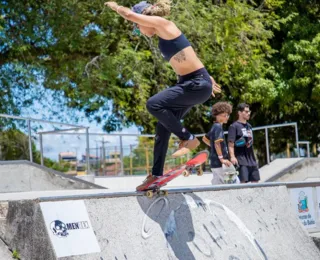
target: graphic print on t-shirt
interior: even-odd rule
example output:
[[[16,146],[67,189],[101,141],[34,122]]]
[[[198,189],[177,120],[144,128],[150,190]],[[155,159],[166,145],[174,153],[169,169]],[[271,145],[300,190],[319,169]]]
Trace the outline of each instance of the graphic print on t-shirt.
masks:
[[[241,129],[243,134],[243,137],[247,138],[246,139],[246,144],[247,148],[251,147],[253,144],[253,133],[251,129],[249,128],[245,128],[247,127]]]

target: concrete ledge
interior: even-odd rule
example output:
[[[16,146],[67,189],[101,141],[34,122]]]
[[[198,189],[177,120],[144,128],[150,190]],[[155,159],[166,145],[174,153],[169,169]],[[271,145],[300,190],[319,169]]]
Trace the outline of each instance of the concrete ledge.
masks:
[[[7,192],[19,192],[37,190],[48,190],[71,189],[104,189],[105,187],[100,186],[62,173],[37,164],[26,161],[1,161],[0,164],[0,192],[4,193]]]
[[[10,260],[14,259],[12,257],[12,253],[7,246],[3,241],[3,240],[0,239],[0,259],[3,260]]]
[[[98,198],[81,196],[91,223],[92,228],[101,250],[97,253],[77,255],[77,248],[88,246],[88,241],[83,241],[70,249],[70,255],[58,259],[69,260],[126,259],[184,259],[188,260],[223,259],[282,259],[309,260],[320,259],[320,252],[299,221],[293,211],[286,186],[266,186],[259,186],[225,190],[192,192],[186,188],[182,194],[177,191],[165,197],[157,197],[150,199],[144,196],[112,197]],[[72,198],[64,198],[60,200],[58,196],[54,201],[36,200],[8,201],[8,213],[5,219],[5,227],[0,229],[5,231],[1,236],[9,246],[16,249],[21,253],[22,259],[45,260],[57,259],[55,248],[49,237],[48,225],[61,214],[65,217],[75,212],[69,212],[67,207],[63,213],[59,212],[52,214],[52,219],[46,222],[41,205],[54,205],[58,208],[64,204],[72,202]],[[81,234],[77,231],[69,230],[69,234]]]
[[[133,190],[139,185],[141,184],[146,177],[146,175],[138,176],[123,176],[101,177],[95,177],[94,182],[98,185],[102,186],[114,191]],[[167,187],[173,187],[184,186],[195,187],[203,185],[211,185],[211,182],[213,174],[210,172],[205,172],[202,176],[192,175],[185,177],[182,175],[174,179],[167,184]]]

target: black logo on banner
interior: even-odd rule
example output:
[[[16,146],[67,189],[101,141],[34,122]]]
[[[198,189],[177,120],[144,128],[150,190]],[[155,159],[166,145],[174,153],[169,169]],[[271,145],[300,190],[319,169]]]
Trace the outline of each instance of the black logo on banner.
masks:
[[[65,223],[59,220],[56,220],[52,222],[51,221],[50,228],[54,235],[58,236],[59,237],[66,237],[70,234],[69,233],[68,231],[72,230],[87,229],[89,228],[89,224],[87,221],[83,221],[70,223]]]

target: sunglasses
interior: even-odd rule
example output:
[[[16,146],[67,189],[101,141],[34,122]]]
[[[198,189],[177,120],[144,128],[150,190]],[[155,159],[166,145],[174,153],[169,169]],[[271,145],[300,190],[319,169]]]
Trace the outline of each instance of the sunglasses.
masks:
[[[223,117],[228,118],[230,117],[230,114],[226,114],[222,113],[224,114],[218,114]]]

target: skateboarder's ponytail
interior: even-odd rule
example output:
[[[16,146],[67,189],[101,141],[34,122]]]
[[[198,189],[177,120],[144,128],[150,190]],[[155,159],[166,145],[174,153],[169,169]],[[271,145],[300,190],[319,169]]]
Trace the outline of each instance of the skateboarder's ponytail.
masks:
[[[136,13],[152,16],[158,16],[162,17],[167,16],[170,14],[171,5],[171,0],[158,0],[156,3],[152,4],[146,1],[142,1],[134,5],[131,10]]]
[[[171,0],[158,0],[155,4],[147,7],[143,12],[143,14],[147,15],[158,16],[162,17],[167,16],[170,14],[171,6]]]

